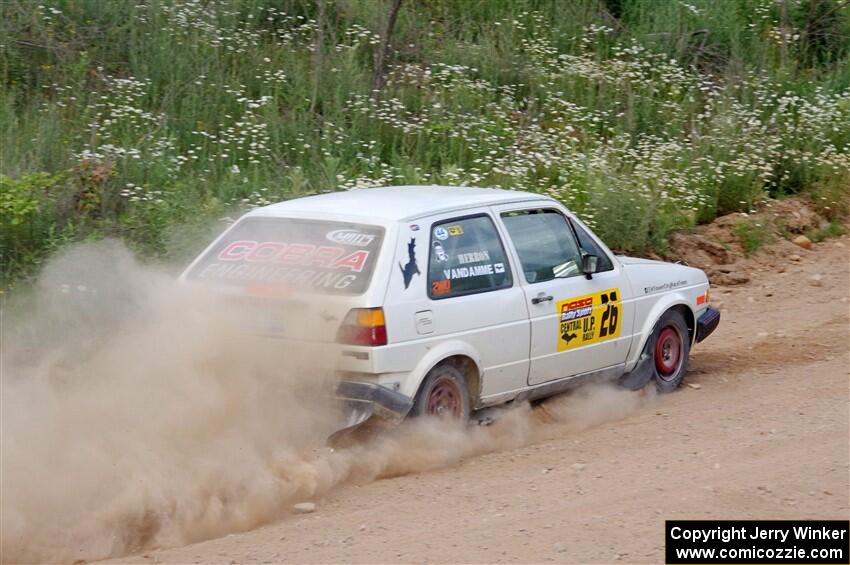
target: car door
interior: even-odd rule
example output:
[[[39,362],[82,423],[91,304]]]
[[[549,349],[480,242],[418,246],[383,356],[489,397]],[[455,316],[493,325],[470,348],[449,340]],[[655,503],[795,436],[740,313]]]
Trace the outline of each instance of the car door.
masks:
[[[501,395],[524,388],[527,382],[530,334],[525,295],[510,264],[506,246],[488,209],[448,213],[420,219],[401,233],[397,255],[397,264],[391,280],[385,307],[386,321],[400,359],[394,370],[402,370],[432,352],[446,349],[470,351],[481,370],[480,395],[494,402]]]
[[[529,307],[531,323],[531,340],[528,384],[533,385],[553,380],[608,368],[615,369],[625,363],[630,348],[634,311],[633,302],[629,300],[631,291],[617,262],[598,247],[592,250],[593,254],[601,253],[597,271],[589,279],[582,273],[581,264],[584,251],[566,214],[556,206],[538,205],[534,207],[501,206],[496,209],[503,229],[508,236],[518,267],[520,281]]]

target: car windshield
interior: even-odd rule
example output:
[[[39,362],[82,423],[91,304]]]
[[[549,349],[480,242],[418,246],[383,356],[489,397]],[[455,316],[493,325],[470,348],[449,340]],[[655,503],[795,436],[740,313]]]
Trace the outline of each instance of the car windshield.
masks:
[[[349,223],[282,218],[250,217],[239,221],[192,267],[186,277],[191,280],[242,287],[247,290],[270,288],[274,289],[351,295],[363,293],[368,287],[385,232],[380,226]]]

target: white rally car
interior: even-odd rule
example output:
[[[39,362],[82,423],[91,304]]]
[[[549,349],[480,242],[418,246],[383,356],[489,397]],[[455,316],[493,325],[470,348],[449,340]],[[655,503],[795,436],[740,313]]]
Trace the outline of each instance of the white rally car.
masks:
[[[661,391],[673,391],[684,378],[690,347],[708,336],[719,323],[719,311],[709,307],[709,283],[703,271],[682,265],[615,255],[561,203],[538,194],[483,188],[414,186],[363,189],[300,198],[256,209],[241,218],[207,248],[182,274],[183,282],[213,284],[259,301],[260,333],[283,342],[324,347],[323,357],[339,376],[338,394],[356,407],[349,425],[375,414],[402,419],[409,415],[449,415],[465,420],[476,410],[505,403],[546,397],[590,379],[613,379],[633,390],[653,381]],[[275,318],[275,312],[298,311],[298,323]],[[293,304],[289,311],[269,306],[273,300]]]

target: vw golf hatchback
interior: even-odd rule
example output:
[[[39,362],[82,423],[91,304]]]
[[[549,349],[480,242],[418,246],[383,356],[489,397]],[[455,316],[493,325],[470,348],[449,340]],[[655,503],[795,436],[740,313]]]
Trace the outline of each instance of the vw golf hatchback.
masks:
[[[351,425],[374,415],[399,419],[412,415],[439,415],[465,419],[481,408],[551,395],[589,379],[614,379],[633,389],[653,381],[662,392],[676,389],[685,375],[690,347],[710,334],[719,323],[719,312],[709,306],[709,283],[703,271],[681,265],[614,255],[584,224],[559,202],[538,194],[485,188],[415,186],[362,189],[296,199],[252,210],[216,239],[181,275],[184,283],[214,285],[248,299],[256,309],[254,333],[303,348],[321,347],[332,353],[322,355],[339,379],[337,394],[351,402]],[[295,325],[281,312],[300,312]],[[275,306],[282,301],[290,306],[285,311]]]

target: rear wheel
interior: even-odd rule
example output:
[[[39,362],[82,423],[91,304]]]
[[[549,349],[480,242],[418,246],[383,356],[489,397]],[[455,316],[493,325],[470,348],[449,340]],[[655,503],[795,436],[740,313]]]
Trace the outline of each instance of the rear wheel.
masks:
[[[685,320],[682,314],[675,310],[668,310],[660,319],[653,336],[655,345],[651,348],[654,364],[654,380],[659,392],[671,392],[679,387],[686,373],[690,346],[690,340]]]
[[[470,414],[470,402],[468,390],[463,374],[454,367],[446,364],[438,366],[431,370],[424,380],[413,406],[411,414],[415,416],[432,416],[466,422]]]

